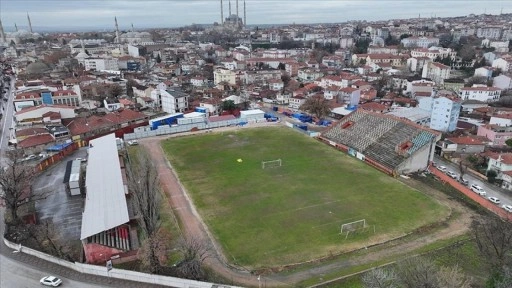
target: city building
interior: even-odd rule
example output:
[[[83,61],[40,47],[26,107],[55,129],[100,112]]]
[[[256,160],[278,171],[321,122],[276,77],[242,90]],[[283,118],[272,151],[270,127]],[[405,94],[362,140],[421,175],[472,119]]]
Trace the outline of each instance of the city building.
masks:
[[[410,37],[402,39],[401,42],[402,43],[404,47],[408,48],[413,47],[424,48],[428,48],[432,46],[438,46],[439,44],[439,38],[433,37],[427,37],[424,36],[420,37]]]
[[[422,75],[423,78],[428,78],[432,80],[438,85],[442,85],[445,79],[448,79],[450,76],[451,67],[437,62],[428,62],[423,66]]]
[[[476,85],[476,84],[471,87],[464,87],[460,89],[459,93],[461,100],[476,100],[484,102],[495,102],[499,100],[501,93],[501,89],[494,87],[487,87],[484,85]]]
[[[167,88],[167,90],[157,89],[151,92],[151,97],[158,105],[165,112],[171,114],[182,113],[188,110],[189,104],[189,95],[177,88]]]
[[[443,97],[420,97],[418,107],[427,111],[431,112],[429,128],[443,132],[452,132],[457,129],[457,124],[461,107],[461,100],[457,98],[452,98],[441,96]]]
[[[214,71],[214,84],[217,85],[222,82],[223,82],[227,83],[231,85],[235,85],[236,83],[236,72],[230,70],[222,67],[217,67]]]

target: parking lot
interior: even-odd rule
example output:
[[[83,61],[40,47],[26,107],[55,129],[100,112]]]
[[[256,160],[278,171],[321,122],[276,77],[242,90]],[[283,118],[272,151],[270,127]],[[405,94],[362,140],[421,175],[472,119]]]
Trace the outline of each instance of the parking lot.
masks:
[[[38,176],[33,185],[34,193],[43,192],[50,193],[46,199],[36,202],[36,209],[39,221],[51,219],[64,240],[79,240],[80,236],[83,206],[84,204],[84,199],[81,195],[71,196],[67,190],[64,181],[66,170],[67,162],[76,158],[86,158],[86,148],[82,148],[67,157],[62,161],[51,167]]]

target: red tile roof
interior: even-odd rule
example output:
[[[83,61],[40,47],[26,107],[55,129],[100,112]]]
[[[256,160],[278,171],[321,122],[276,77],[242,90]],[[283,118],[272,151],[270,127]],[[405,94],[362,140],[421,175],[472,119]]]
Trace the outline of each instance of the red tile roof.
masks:
[[[15,133],[17,138],[18,137],[22,137],[26,136],[42,134],[46,134],[48,133],[47,129],[43,128],[26,128],[28,129],[18,130]]]
[[[508,165],[512,165],[512,153],[490,153],[486,156],[495,160],[501,159],[500,160],[500,162]]]
[[[359,105],[359,108],[366,110],[373,111],[383,111],[388,109],[389,108],[385,105],[379,103],[373,102],[368,102],[370,103],[366,103]]]
[[[52,92],[52,96],[63,96],[74,95],[78,95],[74,92],[76,91],[70,90],[60,90]]]
[[[464,87],[459,90],[463,91],[501,91],[501,89],[494,87]]]
[[[62,119],[61,118],[61,114],[58,112],[52,111],[51,111],[44,113],[42,116],[43,118],[48,117],[52,120]]]
[[[25,108],[20,111],[16,112],[15,115],[19,115],[24,113],[37,110],[43,108],[48,107],[52,107],[62,109],[69,109],[73,110],[76,108],[74,107],[73,107],[65,105],[55,105],[41,104],[43,105],[30,107]]]
[[[18,146],[22,148],[28,148],[46,144],[51,143],[55,140],[54,139],[52,135],[48,134],[39,134],[41,135],[30,136],[24,139],[18,143]]]
[[[486,137],[482,136],[478,136],[470,135],[472,136],[468,136],[456,137],[446,138],[446,140],[451,142],[455,144],[466,145],[484,145],[490,142]]]

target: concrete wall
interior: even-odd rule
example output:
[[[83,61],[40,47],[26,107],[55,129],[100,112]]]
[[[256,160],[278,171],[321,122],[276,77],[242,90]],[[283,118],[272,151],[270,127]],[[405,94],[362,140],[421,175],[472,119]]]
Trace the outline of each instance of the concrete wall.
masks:
[[[236,288],[240,287],[234,286],[220,285],[213,283],[190,280],[173,277],[142,273],[133,271],[118,269],[115,268],[108,272],[107,272],[106,267],[85,264],[74,262],[76,263],[69,262],[33,249],[13,243],[4,238],[5,245],[10,248],[42,259],[76,271],[80,273],[95,275],[113,278],[160,285],[173,287],[186,288],[209,288],[213,287]]]

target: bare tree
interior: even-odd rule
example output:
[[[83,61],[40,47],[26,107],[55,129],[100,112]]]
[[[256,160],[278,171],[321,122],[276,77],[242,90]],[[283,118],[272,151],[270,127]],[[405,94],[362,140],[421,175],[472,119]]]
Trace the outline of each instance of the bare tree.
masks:
[[[500,276],[500,279],[495,280],[494,283],[494,288],[508,288],[512,287],[512,269],[509,267],[505,267],[503,270],[503,271]]]
[[[321,119],[328,115],[331,111],[329,101],[326,99],[321,95],[315,95],[305,100],[304,104],[300,107],[301,110],[306,111],[314,115],[319,119]]]
[[[129,182],[129,189],[131,193],[131,198],[133,201],[134,209],[138,217],[138,224],[147,236],[153,235],[160,227],[160,222],[159,213],[161,193],[158,178],[158,173],[147,152],[141,149],[136,155],[135,159],[133,159],[128,168]]]
[[[116,84],[111,84],[108,88],[107,94],[108,92],[109,97],[116,97],[120,96],[123,92],[123,88],[120,85]]]
[[[183,260],[177,265],[178,273],[179,271],[181,277],[197,280],[204,279],[205,275],[203,268],[203,264],[205,260],[211,257],[213,248],[207,240],[203,239],[193,238],[183,239],[179,242],[178,246],[178,250],[181,252]]]
[[[64,259],[71,261],[76,261],[79,257],[73,253],[73,250],[80,251],[75,249],[74,249],[69,241],[64,241],[60,238],[59,233],[57,228],[52,221],[47,219],[36,225],[29,225],[29,233],[37,243],[42,251],[47,253],[58,257]]]
[[[500,270],[507,265],[512,264],[512,223],[493,216],[489,216],[474,220],[472,224],[472,229],[479,251],[492,266],[496,270]]]
[[[462,156],[461,154],[460,158],[459,163],[458,163],[460,175],[460,178],[461,180],[466,173],[470,164],[470,163],[463,154]]]
[[[145,239],[143,245],[146,249],[138,255],[145,257],[141,259],[147,271],[153,273],[158,272],[160,265],[156,248],[161,246],[163,236],[159,232],[161,222],[159,214],[161,193],[160,190],[157,171],[146,150],[140,150],[132,160],[128,168],[128,183],[134,210],[137,216],[137,220],[140,227],[143,232]]]
[[[4,202],[10,215],[9,221],[15,225],[19,223],[19,212],[20,208],[36,201],[46,198],[46,197],[50,191],[47,192],[33,193],[31,186],[36,174],[34,168],[25,164],[23,160],[23,151],[19,149],[16,149],[11,151],[7,151],[7,166],[0,170],[0,186],[1,190],[0,197]]]
[[[141,261],[142,267],[145,271],[152,273],[157,273],[161,271],[162,266],[164,266],[167,259],[167,255],[170,248],[170,236],[165,234],[161,229],[150,237],[145,239],[141,247],[138,252],[138,256]]]
[[[464,274],[459,266],[456,265],[451,267],[441,267],[437,275],[440,287],[447,288],[471,288],[471,280]]]
[[[442,288],[439,284],[437,274],[438,274],[438,270],[434,263],[430,259],[422,257],[412,257],[404,260],[398,263],[397,268],[397,273],[400,279],[401,284],[403,284],[399,286],[406,288]]]
[[[398,278],[394,270],[390,269],[378,268],[380,269],[375,269],[371,270],[363,275],[362,280],[363,284],[365,288],[395,288],[399,287],[399,283]]]

